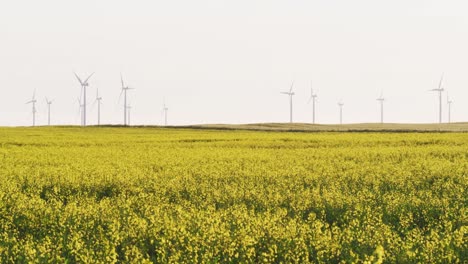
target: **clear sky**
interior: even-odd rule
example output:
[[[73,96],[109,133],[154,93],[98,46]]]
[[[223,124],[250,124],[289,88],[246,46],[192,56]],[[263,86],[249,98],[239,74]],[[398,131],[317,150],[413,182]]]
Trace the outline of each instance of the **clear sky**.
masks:
[[[74,70],[81,76],[96,72],[90,81],[88,117],[89,123],[96,123],[98,109],[92,105],[98,87],[103,98],[102,123],[123,123],[123,102],[119,102],[121,71],[127,83],[137,89],[129,93],[133,124],[162,124],[163,97],[169,108],[169,124],[288,122],[289,111],[288,98],[279,92],[288,90],[291,82],[295,80],[294,121],[311,122],[311,105],[307,104],[311,80],[318,95],[317,118],[318,123],[338,123],[339,117],[338,100],[344,101],[344,123],[379,122],[379,106],[377,100],[382,90],[385,97],[385,122],[437,122],[437,95],[427,90],[436,88],[441,74],[445,72],[445,86],[453,100],[453,121],[468,121],[468,2],[460,0],[283,0],[173,0],[169,1],[149,0],[83,0],[79,1],[57,0],[5,0],[0,2],[0,81],[2,93],[0,97],[0,125],[29,125],[32,121],[31,106],[25,104],[37,89],[38,124],[45,124],[47,116],[45,98],[55,99],[52,109],[52,123],[57,124],[79,124],[79,84],[73,74]],[[444,121],[447,115],[444,93]]]

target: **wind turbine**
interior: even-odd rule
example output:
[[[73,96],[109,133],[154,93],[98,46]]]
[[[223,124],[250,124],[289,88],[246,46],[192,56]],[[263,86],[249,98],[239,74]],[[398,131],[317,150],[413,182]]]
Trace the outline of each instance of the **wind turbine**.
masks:
[[[344,104],[341,100],[338,104],[338,105],[340,109],[340,125],[344,124],[343,123],[343,108]]]
[[[444,90],[444,88],[442,86],[444,75],[442,75],[442,76],[439,83],[439,87],[437,89],[433,89],[429,91],[434,91],[439,93],[439,123],[442,123],[442,93]]]
[[[381,110],[380,117],[381,115],[380,120],[381,124],[385,123],[384,122],[384,105],[385,97],[384,99],[383,94],[382,92],[380,96],[377,100],[380,104],[380,109],[381,107],[380,112]]]
[[[289,92],[282,92],[280,93],[285,94],[289,96],[290,106],[290,123],[294,122],[293,121],[293,96],[296,94],[293,92],[293,88],[294,82],[292,82]]]
[[[102,97],[99,96],[99,89],[97,89],[95,104],[97,101],[98,107],[98,126],[100,126],[100,122],[101,110]]]
[[[313,124],[317,123],[315,122],[316,118],[316,104],[317,94],[314,94],[312,86],[312,82],[311,85],[311,94],[309,100],[309,104],[312,100],[313,115],[312,116]]]
[[[82,88],[82,92],[83,94],[79,96],[83,96],[83,106],[82,121],[82,125],[85,126],[86,126],[86,97],[87,99],[86,93],[86,89],[89,85],[88,80],[95,74],[93,73],[87,77],[83,82],[80,78],[76,73],[74,73]],[[80,104],[81,106],[81,102],[80,100]]]
[[[449,99],[448,93],[447,92],[447,97],[448,113],[448,123],[451,123],[451,107],[453,103],[453,101]]]
[[[122,85],[121,89],[121,93],[119,97],[119,102],[120,100],[121,95],[122,97],[122,93],[124,93],[124,124],[126,127],[127,123],[127,108],[128,110],[127,103],[127,91],[130,90],[134,89],[127,86],[125,86],[122,75],[121,73],[121,85]]]
[[[168,125],[167,116],[169,108],[166,106],[165,101],[163,104],[164,123],[166,127]]]
[[[51,101],[48,100],[48,98],[46,98],[46,102],[48,107],[48,126],[52,125],[51,124],[51,106],[53,102],[53,100]]]
[[[36,91],[34,90],[33,96],[31,101],[30,101],[25,104],[32,104],[33,123],[33,127],[35,126],[36,122],[36,115],[37,111],[36,110],[36,106],[37,100],[35,98]]]

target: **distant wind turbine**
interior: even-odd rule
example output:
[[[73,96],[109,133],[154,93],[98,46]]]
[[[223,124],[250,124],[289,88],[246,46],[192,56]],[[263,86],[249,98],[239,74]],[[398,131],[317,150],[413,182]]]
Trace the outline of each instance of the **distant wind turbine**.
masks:
[[[444,75],[442,75],[442,76],[439,83],[439,87],[437,89],[433,89],[429,91],[434,91],[439,93],[439,123],[442,123],[442,93],[444,90],[443,86],[442,86]]]
[[[76,73],[74,73],[82,88],[82,94],[79,96],[83,96],[83,104],[82,121],[82,125],[85,126],[86,126],[86,103],[87,95],[86,90],[89,85],[88,80],[95,74],[93,73],[87,77],[88,78],[83,81],[81,79]],[[81,106],[81,102],[80,100],[80,104]]]
[[[53,102],[53,100],[51,101],[48,100],[48,98],[46,98],[46,102],[48,107],[48,126],[52,125],[51,124],[51,106]]]
[[[289,96],[290,108],[290,123],[294,122],[293,121],[293,96],[296,94],[293,92],[293,88],[294,82],[292,82],[289,92],[282,92],[280,93],[285,94]]]
[[[344,124],[343,123],[343,108],[344,104],[341,100],[338,104],[338,105],[340,109],[340,125]]]
[[[32,104],[33,123],[33,128],[36,124],[36,112],[37,114],[36,106],[37,100],[35,99],[36,91],[34,90],[33,96],[31,101],[30,101],[25,104]]]
[[[127,86],[125,86],[122,75],[121,73],[121,86],[122,84],[119,100],[120,102],[120,96],[121,98],[123,92],[124,96],[124,125],[127,125],[127,108],[128,110],[127,103],[127,91],[130,90],[134,89]]]
[[[382,125],[384,122],[384,104],[385,98],[383,97],[383,93],[381,93],[380,97],[376,100],[379,101],[380,105],[380,121]]]
[[[166,105],[164,101],[163,106],[164,121],[164,125],[167,126],[168,124],[168,118],[167,120],[168,112],[169,108]]]
[[[314,92],[312,86],[312,82],[311,85],[311,94],[309,100],[309,104],[312,100],[312,111],[313,109],[312,116],[312,123],[315,124],[316,122],[316,104],[317,94],[314,94]]]
[[[96,97],[95,102],[96,103],[97,101],[98,107],[98,126],[100,126],[101,121],[100,117],[101,119],[101,110],[102,98],[103,97],[99,96],[99,89],[97,89]]]
[[[453,101],[449,99],[449,96],[447,92],[447,97],[448,113],[448,123],[451,123],[451,107],[453,103]]]

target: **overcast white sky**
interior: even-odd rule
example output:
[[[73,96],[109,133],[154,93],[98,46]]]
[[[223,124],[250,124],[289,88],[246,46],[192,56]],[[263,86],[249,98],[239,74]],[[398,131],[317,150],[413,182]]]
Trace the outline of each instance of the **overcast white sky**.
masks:
[[[103,97],[102,119],[104,123],[123,123],[123,105],[118,103],[121,71],[130,86],[136,87],[129,95],[132,106],[132,124],[161,124],[163,97],[169,106],[169,124],[288,122],[289,111],[288,98],[279,92],[288,90],[291,82],[295,79],[294,120],[298,122],[311,122],[311,105],[307,104],[311,80],[318,94],[317,119],[318,123],[338,123],[339,117],[338,100],[344,101],[344,119],[345,123],[376,122],[380,119],[377,99],[382,90],[387,100],[385,107],[385,122],[437,122],[437,95],[427,91],[436,87],[441,74],[445,72],[445,87],[454,101],[453,121],[468,121],[468,2],[460,0],[290,0],[184,0],[158,1],[124,0],[1,0],[0,5],[0,126],[29,125],[32,121],[31,106],[25,104],[37,89],[38,124],[45,124],[47,115],[45,97],[54,98],[52,121],[56,124],[80,124],[78,102],[80,87],[73,74],[85,75],[97,72],[90,81],[88,118],[90,123],[96,123],[97,109],[91,105],[98,87]],[[444,97],[444,120],[447,115]]]

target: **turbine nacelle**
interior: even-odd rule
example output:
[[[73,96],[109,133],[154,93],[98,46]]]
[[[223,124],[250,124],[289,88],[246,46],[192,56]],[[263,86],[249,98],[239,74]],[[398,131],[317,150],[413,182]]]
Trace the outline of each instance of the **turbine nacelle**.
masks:
[[[94,75],[94,71],[93,73],[89,75],[87,79],[84,80],[86,81],[82,81],[80,77],[75,73],[74,73],[77,79],[83,88],[84,87],[88,87],[89,85],[88,80],[89,82],[89,79]]]
[[[442,92],[446,90],[444,88],[440,88],[438,89],[433,89],[428,91],[431,91]]]
[[[317,94],[314,93],[313,88],[311,88],[310,99],[309,97],[309,102],[317,98],[318,97]],[[312,87],[312,84],[311,85]]]
[[[291,96],[295,95],[294,91],[293,93],[294,80],[291,85],[290,90],[287,92],[281,92],[281,94],[285,94]]]

